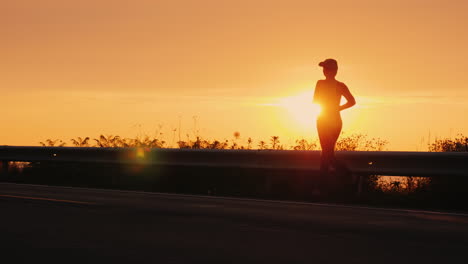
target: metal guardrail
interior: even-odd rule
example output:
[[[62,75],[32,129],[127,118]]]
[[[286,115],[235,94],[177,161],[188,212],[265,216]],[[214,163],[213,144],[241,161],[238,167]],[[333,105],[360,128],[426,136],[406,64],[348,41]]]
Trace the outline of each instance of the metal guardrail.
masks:
[[[265,150],[222,150],[200,149],[159,149],[137,148],[107,148],[85,147],[34,147],[0,146],[0,161],[6,162],[11,161],[40,162],[52,161],[57,162],[113,163],[126,164],[140,164],[170,166],[230,167],[235,168],[281,169],[316,171],[319,169],[320,151]],[[468,152],[398,152],[348,151],[337,151],[336,155],[353,173],[369,175],[422,176],[468,176]]]

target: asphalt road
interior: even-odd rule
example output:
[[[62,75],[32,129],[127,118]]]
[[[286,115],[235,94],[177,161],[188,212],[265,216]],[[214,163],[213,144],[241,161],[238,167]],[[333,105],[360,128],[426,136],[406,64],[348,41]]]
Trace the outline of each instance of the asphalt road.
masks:
[[[468,263],[468,215],[419,211],[357,207],[327,204],[284,202],[122,191],[27,185],[0,183],[0,259],[9,261],[1,263],[20,263],[46,261],[57,261],[69,263],[275,263]]]

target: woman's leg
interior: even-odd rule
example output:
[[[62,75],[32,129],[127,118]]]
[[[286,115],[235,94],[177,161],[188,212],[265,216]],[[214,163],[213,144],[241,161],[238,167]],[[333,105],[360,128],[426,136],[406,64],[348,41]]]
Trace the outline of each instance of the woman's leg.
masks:
[[[330,129],[329,133],[330,141],[329,145],[330,149],[330,165],[331,165],[336,168],[338,162],[337,161],[335,157],[335,151],[336,143],[338,139],[342,129],[342,123],[341,119],[339,120],[337,120],[334,127]]]
[[[320,118],[317,122],[317,126],[320,143],[322,149],[321,156],[321,169],[324,173],[328,173],[328,169],[331,164],[335,161],[334,149],[338,138],[341,132],[342,127],[342,123],[341,119],[333,120],[320,120]]]
[[[327,140],[328,135],[328,131],[326,130],[326,126],[324,126],[323,121],[318,120],[317,123],[317,127],[320,144],[321,148],[320,163],[320,171],[321,175],[323,174],[327,174],[328,170],[327,154],[328,146],[328,138]]]
[[[330,164],[336,168],[336,164],[337,164],[334,153],[334,149],[338,138],[341,132],[342,124],[341,119],[337,120],[333,120],[336,122],[329,122],[332,120],[318,120],[317,125],[320,143],[322,147],[320,168],[319,185],[322,190],[328,186]]]
[[[318,183],[321,189],[327,185],[329,173],[329,169],[333,156],[333,152],[334,144],[332,134],[333,132],[329,123],[328,120],[317,120],[317,126],[320,144],[321,145],[320,168],[319,180]]]

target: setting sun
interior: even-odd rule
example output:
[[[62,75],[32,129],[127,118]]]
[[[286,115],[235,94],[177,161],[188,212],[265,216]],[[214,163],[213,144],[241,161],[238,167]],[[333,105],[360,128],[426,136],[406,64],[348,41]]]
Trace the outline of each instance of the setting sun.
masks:
[[[277,101],[275,105],[279,106],[284,108],[290,117],[300,128],[305,129],[313,129],[314,127],[315,121],[321,110],[319,105],[312,103],[313,91],[308,91],[295,95],[281,98]]]

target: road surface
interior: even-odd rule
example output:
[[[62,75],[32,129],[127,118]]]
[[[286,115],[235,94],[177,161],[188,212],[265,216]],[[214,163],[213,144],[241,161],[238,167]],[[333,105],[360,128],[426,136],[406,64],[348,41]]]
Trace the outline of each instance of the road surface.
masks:
[[[11,259],[7,263],[39,262],[43,260],[70,263],[276,263],[468,263],[468,215],[409,210],[384,209],[325,204],[269,201],[153,193],[0,183],[0,259]]]

